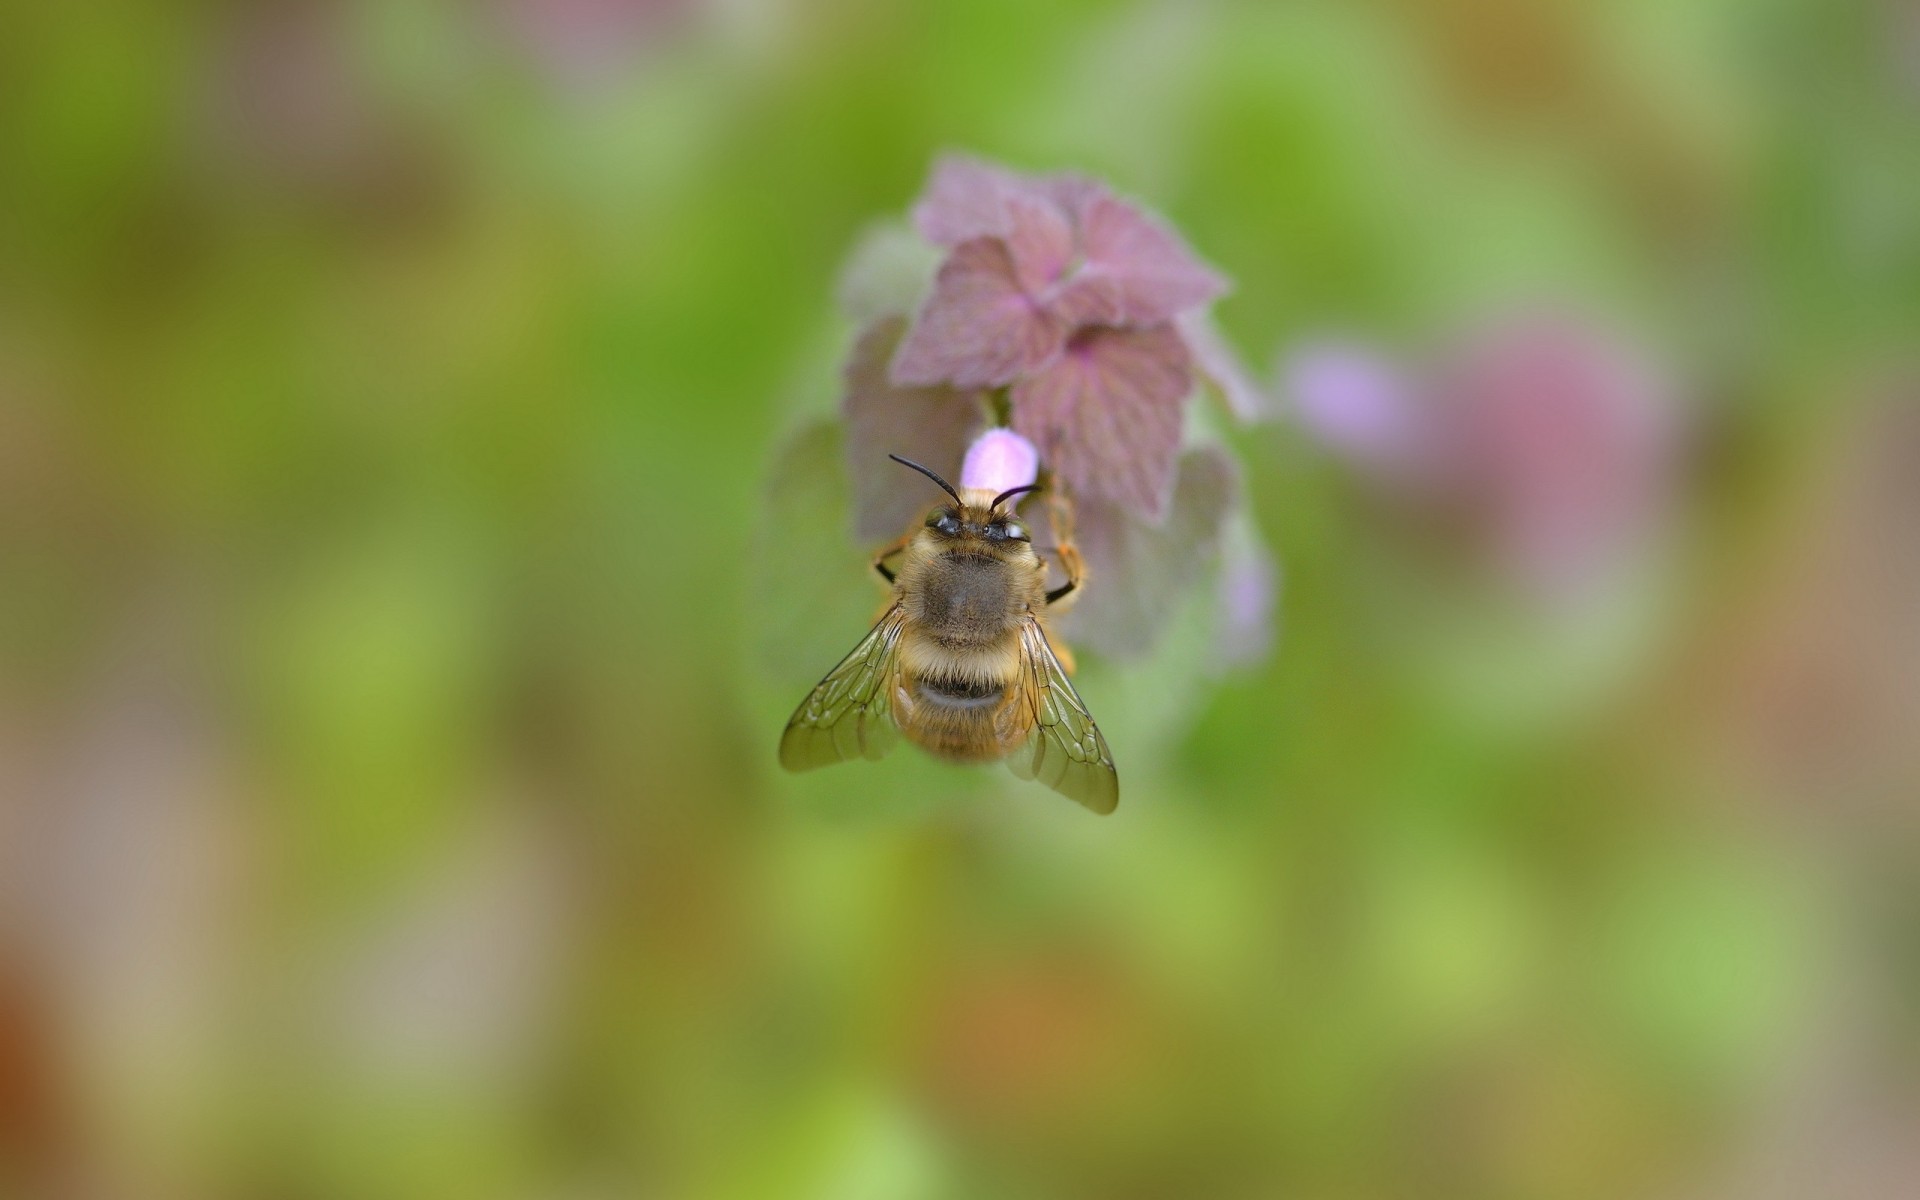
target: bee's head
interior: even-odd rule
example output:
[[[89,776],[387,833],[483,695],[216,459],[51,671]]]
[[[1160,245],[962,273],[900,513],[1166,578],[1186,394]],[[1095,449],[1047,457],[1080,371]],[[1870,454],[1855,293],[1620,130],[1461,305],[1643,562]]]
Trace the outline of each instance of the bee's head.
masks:
[[[952,503],[938,506],[929,513],[925,523],[925,529],[943,541],[977,540],[993,545],[1030,542],[1028,531],[1006,502],[1020,495],[1037,490],[1039,485],[1031,484],[1010,489],[982,502],[971,503],[936,473],[920,464],[896,455],[888,455],[894,460],[927,476],[952,497]],[[968,495],[984,497],[985,489],[970,490]]]
[[[943,505],[930,511],[924,527],[936,537],[944,541],[978,540],[993,544],[1028,543],[1031,539],[1025,525],[1010,511],[991,505]]]

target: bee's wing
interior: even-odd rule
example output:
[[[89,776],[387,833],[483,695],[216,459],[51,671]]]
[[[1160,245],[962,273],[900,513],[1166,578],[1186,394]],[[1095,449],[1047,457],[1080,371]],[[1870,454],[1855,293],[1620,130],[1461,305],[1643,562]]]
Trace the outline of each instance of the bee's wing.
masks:
[[[887,611],[865,636],[804,700],[786,726],[779,747],[780,764],[790,771],[803,771],[858,757],[878,760],[890,750],[897,736],[889,706],[889,682],[895,674],[898,645],[906,614],[897,605]]]
[[[1118,781],[1110,750],[1052,650],[1038,621],[1029,617],[1022,631],[1024,702],[1031,706],[1035,724],[1028,740],[1007,759],[1010,767],[1020,778],[1035,779],[1100,814],[1112,813],[1118,801]]]

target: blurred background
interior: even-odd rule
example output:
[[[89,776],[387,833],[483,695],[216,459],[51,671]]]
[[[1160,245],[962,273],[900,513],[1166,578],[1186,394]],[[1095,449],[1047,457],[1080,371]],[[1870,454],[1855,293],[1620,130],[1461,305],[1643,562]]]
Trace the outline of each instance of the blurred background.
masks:
[[[1920,1193],[1920,8],[1900,0],[1140,0],[1033,5],[1012,0],[396,0],[390,3],[0,5],[0,1195],[12,1197],[1307,1197],[1876,1198]],[[790,707],[857,637],[875,602],[837,478],[797,483],[779,470],[792,431],[833,410],[852,325],[833,304],[841,260],[870,222],[901,213],[949,147],[1037,170],[1086,169],[1158,208],[1236,285],[1216,317],[1272,395],[1272,420],[1224,427],[1281,583],[1270,653],[1236,672],[1210,666],[1198,599],[1141,662],[1084,657],[1079,684],[1121,762],[1123,806],[1104,820],[1002,771],[941,768],[914,754],[789,778],[773,752]],[[1368,402],[1299,382],[1330,347],[1472,398],[1440,425],[1483,448],[1484,492],[1434,505],[1415,468],[1366,439]],[[1656,433],[1600,439],[1651,379],[1667,405]]]

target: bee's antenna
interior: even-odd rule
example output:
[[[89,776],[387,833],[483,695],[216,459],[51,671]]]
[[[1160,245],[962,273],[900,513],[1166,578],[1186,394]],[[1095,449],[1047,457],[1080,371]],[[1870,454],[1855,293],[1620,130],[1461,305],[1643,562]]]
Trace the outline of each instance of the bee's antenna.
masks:
[[[918,463],[894,454],[887,455],[894,461],[921,473],[936,483],[953,498],[956,504],[964,504],[960,496],[948,482],[932,470]]]
[[[1002,502],[1010,497],[1029,492],[1040,490],[1042,485],[1037,483],[1013,488],[1003,492],[994,498],[989,507],[989,511],[998,508]]]

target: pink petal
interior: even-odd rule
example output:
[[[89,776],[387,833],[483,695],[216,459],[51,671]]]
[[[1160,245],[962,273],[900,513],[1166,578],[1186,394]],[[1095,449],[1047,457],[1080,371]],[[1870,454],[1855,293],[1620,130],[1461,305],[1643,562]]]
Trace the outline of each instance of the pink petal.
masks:
[[[1076,516],[1076,542],[1086,562],[1087,580],[1079,599],[1059,623],[1063,637],[1114,658],[1137,658],[1149,652],[1218,549],[1224,524],[1239,498],[1238,469],[1222,448],[1209,446],[1193,449],[1180,459],[1168,517],[1162,524],[1148,524],[1131,506],[1091,497],[1080,500]]]
[[[1047,309],[1065,328],[1074,329],[1098,326],[1124,327],[1131,324],[1126,318],[1121,283],[1110,275],[1084,265],[1046,298]]]
[[[1243,423],[1254,423],[1271,415],[1272,403],[1265,389],[1252,375],[1238,354],[1228,343],[1211,317],[1203,310],[1194,310],[1181,315],[1175,322],[1185,339],[1197,369],[1219,392],[1229,412]]]
[[[1014,428],[1030,439],[1077,496],[1099,497],[1133,507],[1157,524],[1166,514],[1181,437],[1184,402],[1191,388],[1188,349],[1170,324],[1141,330],[1094,329],[1081,332],[1046,368],[1016,383],[1011,393]]]
[[[1006,206],[1009,217],[1008,232],[1005,239],[1011,251],[1019,283],[1027,295],[1037,297],[1060,278],[1075,254],[1074,231],[1065,214],[1055,205],[1047,201],[1022,196],[1008,199]]]
[[[966,447],[986,420],[981,394],[945,387],[901,387],[890,382],[886,368],[905,327],[905,318],[894,316],[875,321],[862,332],[845,367],[842,412],[847,424],[847,470],[853,482],[855,531],[862,540],[878,541],[895,537],[926,513],[932,499],[929,486],[888,459],[890,452],[911,458],[950,479],[958,475]]]
[[[1195,258],[1178,236],[1156,218],[1104,192],[1087,192],[1074,211],[1083,265],[1056,300],[1056,311],[1071,324],[1148,325],[1168,320],[1184,311],[1208,303],[1226,291],[1225,281]]]
[[[1073,172],[1063,172],[1039,178],[1032,186],[1075,220],[1097,199],[1111,197],[1111,191],[1105,184],[1089,176]]]
[[[915,204],[912,214],[915,226],[927,240],[950,247],[983,236],[1000,237],[1009,232],[1004,200],[1026,189],[1019,179],[1007,170],[969,156],[950,154],[937,159],[921,199]]]
[[[1008,429],[996,428],[984,432],[967,451],[961,472],[961,488],[983,489],[997,493],[1034,484],[1038,474],[1039,458],[1037,450],[1026,438]]]
[[[1409,467],[1433,441],[1424,409],[1416,400],[1414,384],[1383,353],[1357,343],[1321,341],[1301,345],[1284,356],[1280,371],[1297,420],[1324,446],[1364,466],[1396,471]]]
[[[1059,354],[1064,330],[1054,318],[1034,304],[1021,287],[1012,251],[999,239],[981,238],[958,245],[941,266],[932,292],[892,364],[892,381],[903,386],[953,385],[962,388],[1003,386],[1038,368]]]
[[[611,84],[628,72],[650,51],[665,51],[674,41],[685,43],[702,15],[695,0],[510,0],[500,8],[509,32],[561,85],[586,86]]]
[[[1634,353],[1597,330],[1570,320],[1528,319],[1490,331],[1466,349],[1452,374],[1463,476],[1481,502],[1507,568],[1526,581],[1551,592],[1577,586],[1603,571],[1644,533],[1669,499],[1679,431],[1668,389]]]

